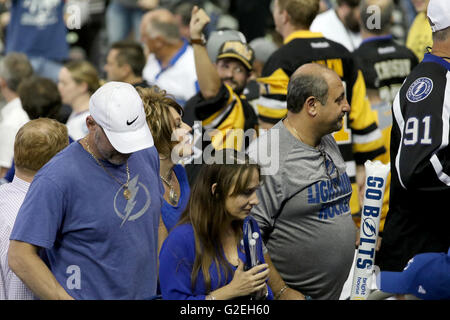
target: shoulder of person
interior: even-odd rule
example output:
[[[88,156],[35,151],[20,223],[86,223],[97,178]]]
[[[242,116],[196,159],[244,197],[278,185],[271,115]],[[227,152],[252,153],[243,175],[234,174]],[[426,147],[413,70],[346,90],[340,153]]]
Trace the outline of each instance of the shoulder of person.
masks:
[[[139,151],[135,153],[138,156],[143,156],[149,158],[153,160],[155,159],[159,159],[159,156],[156,148],[154,145],[150,147]]]
[[[333,18],[337,16],[336,15],[334,12],[334,9],[329,9],[317,15],[313,21],[311,25],[311,30],[316,27],[323,22],[328,21]]]
[[[167,246],[171,247],[174,246],[180,249],[181,247],[186,249],[188,248],[195,247],[195,242],[194,231],[193,227],[189,222],[184,224],[176,225],[169,233],[165,241]]]

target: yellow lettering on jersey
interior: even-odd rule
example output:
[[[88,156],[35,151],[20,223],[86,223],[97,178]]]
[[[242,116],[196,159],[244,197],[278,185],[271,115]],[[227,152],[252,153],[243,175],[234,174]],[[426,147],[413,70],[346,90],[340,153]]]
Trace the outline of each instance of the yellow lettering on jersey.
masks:
[[[348,126],[348,115],[346,114],[343,119],[343,121],[341,130],[332,133],[332,134],[337,144],[343,144],[350,143],[351,141],[351,131]]]
[[[330,69],[334,71],[342,78],[344,74],[343,69],[342,59],[328,59],[326,60],[321,60],[313,61],[313,63],[315,63],[327,66]]]

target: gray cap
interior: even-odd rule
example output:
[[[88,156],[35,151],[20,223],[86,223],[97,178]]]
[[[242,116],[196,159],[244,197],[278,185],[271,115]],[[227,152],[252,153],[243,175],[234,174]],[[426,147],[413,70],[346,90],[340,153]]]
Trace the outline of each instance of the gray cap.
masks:
[[[225,41],[234,40],[238,40],[246,44],[246,39],[244,35],[240,32],[236,30],[220,30],[211,32],[208,38],[206,46],[209,58],[215,63],[217,56],[222,45]]]
[[[278,49],[278,48],[274,42],[269,39],[262,37],[253,40],[248,44],[251,46],[255,53],[255,60],[257,60],[262,61],[264,64],[272,54],[272,53]]]

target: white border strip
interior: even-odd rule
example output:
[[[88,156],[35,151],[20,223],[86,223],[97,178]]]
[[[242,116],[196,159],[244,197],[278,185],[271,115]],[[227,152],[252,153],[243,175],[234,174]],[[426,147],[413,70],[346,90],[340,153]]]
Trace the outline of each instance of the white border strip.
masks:
[[[443,123],[441,144],[438,151],[443,149],[447,147],[449,143],[450,109],[450,72],[447,72],[447,81],[445,89],[445,94],[443,103],[442,116],[442,123]],[[439,180],[444,183],[448,186],[450,186],[450,178],[443,170],[442,164],[437,156],[436,151],[430,159],[430,161],[434,169]]]
[[[400,106],[400,91],[399,91],[396,96],[393,103],[393,115],[398,127],[399,127],[400,133],[400,137],[399,146],[395,160],[395,165],[399,181],[401,185],[404,189],[406,189],[401,178],[400,169],[400,157],[402,145],[403,137],[403,131],[404,121]]]
[[[287,102],[268,98],[261,96],[257,99],[256,104],[256,105],[260,105],[263,107],[265,107],[275,109],[283,110],[287,108]]]
[[[367,134],[362,135],[354,134],[353,132],[353,143],[362,144],[369,143],[377,140],[381,138],[382,136],[382,134],[379,128],[377,128],[377,129]]]

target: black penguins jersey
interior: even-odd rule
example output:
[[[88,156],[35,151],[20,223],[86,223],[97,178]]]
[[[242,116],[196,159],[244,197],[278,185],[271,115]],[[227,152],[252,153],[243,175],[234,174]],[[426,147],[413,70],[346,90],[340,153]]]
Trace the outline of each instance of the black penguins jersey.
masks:
[[[404,46],[397,44],[393,39],[391,35],[367,38],[363,41],[358,49],[354,51],[354,55],[364,76],[364,78],[369,95],[376,103],[372,104],[372,109],[378,113],[378,125],[382,133],[386,153],[375,158],[386,164],[390,162],[390,136],[392,125],[392,114],[391,109],[392,103],[402,84],[411,71],[418,63],[417,58],[413,52]],[[384,232],[384,225],[386,216],[388,211],[390,192],[390,175],[388,175],[384,196],[379,228],[380,232]],[[356,223],[359,227],[359,221],[355,220]]]
[[[405,78],[409,75],[411,71],[418,63],[417,58],[413,52],[404,46],[398,44],[393,40],[392,36],[384,36],[380,37],[375,37],[364,40],[358,49],[354,51],[354,55],[363,73],[367,89],[377,89],[381,99],[389,103],[392,103]]]
[[[439,57],[427,53],[423,60],[406,79],[393,103],[393,124],[391,136],[391,189],[389,211],[386,220],[379,257],[379,265],[382,270],[401,271],[415,254],[426,252],[447,252],[450,245],[450,234],[448,227],[450,220],[449,210],[450,184],[450,63]]]

